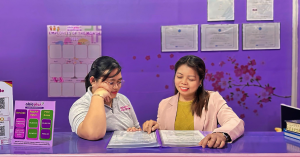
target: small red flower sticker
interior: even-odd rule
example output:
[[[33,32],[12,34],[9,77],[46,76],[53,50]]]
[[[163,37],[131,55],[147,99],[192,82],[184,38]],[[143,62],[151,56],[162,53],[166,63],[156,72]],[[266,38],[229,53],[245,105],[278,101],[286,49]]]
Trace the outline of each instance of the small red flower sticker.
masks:
[[[242,113],[240,116],[241,119],[244,119],[245,117],[244,113],[243,115]]]
[[[167,85],[165,85],[165,89],[168,89],[170,87]]]
[[[150,60],[150,56],[146,56],[145,58],[147,61]]]
[[[256,61],[254,59],[250,61],[249,64],[249,65],[253,66],[256,65]]]
[[[266,103],[269,102],[269,99],[265,98],[260,101]]]
[[[161,54],[158,54],[157,57],[160,58],[161,58]]]
[[[230,101],[230,99],[229,95],[226,95],[225,99],[228,101]]]
[[[241,65],[242,73],[245,74],[248,72],[248,65]]]
[[[249,72],[249,74],[253,77],[254,76],[256,72],[255,69],[251,68],[248,72]]]
[[[260,81],[262,79],[261,76],[256,76],[255,80],[256,79],[258,81]]]
[[[170,58],[173,58],[175,56],[172,54],[170,54]]]
[[[274,88],[270,86],[266,86],[265,88],[266,92],[268,92],[269,95],[273,94],[274,90]]]
[[[211,63],[212,66],[214,66],[214,63]]]
[[[242,76],[243,72],[242,69],[238,68],[237,67],[234,71],[235,75],[238,77]]]
[[[221,65],[221,67],[226,63],[223,61],[222,60],[219,64],[220,67]]]
[[[134,61],[136,58],[136,56],[133,56]]]
[[[158,75],[157,73],[156,77],[160,77],[159,73]]]
[[[175,66],[174,68],[174,65],[170,65],[170,69],[173,70],[174,70]]]

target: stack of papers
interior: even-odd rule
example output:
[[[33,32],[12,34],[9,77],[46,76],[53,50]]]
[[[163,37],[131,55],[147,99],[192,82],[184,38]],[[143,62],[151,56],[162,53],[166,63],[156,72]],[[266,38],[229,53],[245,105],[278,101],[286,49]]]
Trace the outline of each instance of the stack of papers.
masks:
[[[187,131],[179,130],[159,130],[157,135],[155,131],[150,134],[146,132],[140,131],[135,132],[119,131],[115,131],[107,147],[108,148],[129,148],[150,147],[197,147],[200,145],[198,144],[204,137],[204,136],[200,131],[196,130],[185,130]]]
[[[108,148],[128,148],[147,147],[159,147],[160,145],[158,141],[157,142],[156,132],[152,132],[151,134],[146,133],[148,132],[140,131],[135,132],[119,131],[114,131],[114,133],[107,147]]]
[[[167,147],[194,147],[199,146],[199,142],[204,138],[204,135],[197,130],[186,131],[178,130],[160,130],[159,132],[162,144],[162,146]]]

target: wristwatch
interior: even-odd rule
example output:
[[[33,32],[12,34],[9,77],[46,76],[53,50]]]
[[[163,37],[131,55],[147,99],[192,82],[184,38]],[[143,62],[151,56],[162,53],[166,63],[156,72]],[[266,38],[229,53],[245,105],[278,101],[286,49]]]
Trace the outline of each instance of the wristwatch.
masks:
[[[231,140],[230,136],[226,133],[223,132],[224,137],[226,138],[226,142],[230,142]]]

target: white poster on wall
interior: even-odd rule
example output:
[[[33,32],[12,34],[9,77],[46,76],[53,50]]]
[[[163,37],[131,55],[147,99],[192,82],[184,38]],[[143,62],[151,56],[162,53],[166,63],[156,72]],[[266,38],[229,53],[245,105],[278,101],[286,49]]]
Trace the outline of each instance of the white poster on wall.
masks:
[[[92,64],[94,60],[101,56],[101,26],[82,26],[78,25],[74,26],[70,25],[47,25],[48,47],[48,97],[79,97],[83,96],[86,91],[84,79],[89,72]]]
[[[243,24],[243,50],[263,49],[280,49],[280,23],[253,23],[249,24]]]
[[[219,51],[238,50],[238,24],[220,24],[214,25],[205,24],[201,25],[201,51]]]
[[[198,25],[196,24],[194,25],[186,25],[166,26],[162,26],[161,29],[161,35],[162,43],[161,41],[162,47],[162,52],[182,51],[198,51]]]
[[[274,4],[274,0],[247,0],[247,19],[248,21],[259,20],[273,20]]]
[[[209,20],[207,21],[219,21],[234,20],[234,0],[207,0],[208,9],[207,13],[208,13],[207,19]]]

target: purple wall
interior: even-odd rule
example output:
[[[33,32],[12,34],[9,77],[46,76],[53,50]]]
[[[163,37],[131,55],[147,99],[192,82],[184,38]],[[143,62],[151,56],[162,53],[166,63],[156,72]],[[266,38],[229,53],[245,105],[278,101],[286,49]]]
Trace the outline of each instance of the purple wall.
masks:
[[[161,53],[160,36],[160,25],[195,24],[246,23],[246,0],[235,0],[235,22],[207,22],[207,15],[206,0],[119,0],[99,1],[95,0],[85,1],[63,0],[46,0],[42,1],[38,0],[26,1],[19,0],[17,1],[0,1],[0,80],[13,80],[14,100],[43,100],[56,101],[57,108],[56,112],[55,131],[70,131],[68,119],[69,108],[77,98],[47,98],[47,42],[46,25],[52,24],[61,25],[103,25],[103,55],[113,56],[123,67],[122,75],[126,82],[120,92],[126,95],[132,103],[141,124],[148,119],[156,119],[158,104],[162,99],[171,96],[174,92],[172,67],[180,57],[190,54],[196,55],[204,59],[208,69],[208,74],[213,76],[206,80],[206,89],[219,90],[222,96],[226,97],[233,93],[232,98],[228,103],[240,117],[244,119],[247,131],[268,131],[280,126],[280,103],[291,104],[290,98],[282,98],[272,95],[291,96],[291,68],[292,46],[292,1],[282,0],[275,0],[274,22],[281,22],[281,50],[273,50],[242,51],[242,28],[240,24],[240,32],[239,51],[217,52],[197,52],[175,53]],[[246,84],[245,80],[261,76],[259,82],[263,87],[252,86],[241,88],[244,93],[234,87],[227,90],[229,77],[226,73],[230,74],[231,79],[239,81],[239,69],[246,64],[250,64],[244,69],[245,74],[241,75],[243,82],[236,82],[240,84]],[[266,83],[277,89],[266,91],[265,87]],[[248,62],[254,59],[256,63]],[[234,67],[237,62],[237,72]]]

